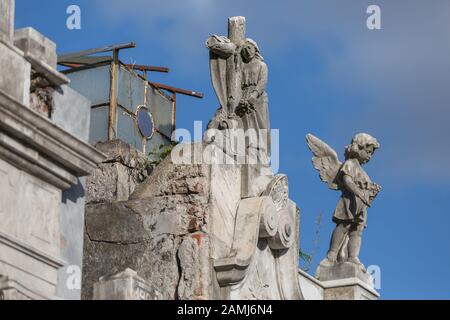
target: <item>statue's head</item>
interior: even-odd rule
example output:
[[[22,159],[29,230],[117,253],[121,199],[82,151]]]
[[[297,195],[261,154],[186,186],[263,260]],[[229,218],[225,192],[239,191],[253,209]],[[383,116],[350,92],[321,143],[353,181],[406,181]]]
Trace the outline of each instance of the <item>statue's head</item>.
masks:
[[[242,57],[246,62],[250,61],[254,58],[256,57],[260,59],[260,60],[264,60],[261,55],[260,52],[259,48],[257,44],[253,39],[247,38],[244,43],[242,47],[241,52]]]
[[[345,154],[345,159],[356,159],[362,164],[367,163],[371,158],[374,153],[380,146],[380,145],[376,139],[370,135],[365,133],[360,133],[355,135],[350,145],[346,147]]]

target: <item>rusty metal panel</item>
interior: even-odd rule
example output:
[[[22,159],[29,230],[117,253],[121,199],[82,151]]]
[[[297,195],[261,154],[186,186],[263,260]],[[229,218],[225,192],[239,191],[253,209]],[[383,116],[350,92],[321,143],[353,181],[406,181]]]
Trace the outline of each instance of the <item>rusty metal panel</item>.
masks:
[[[173,101],[168,97],[162,94],[152,87],[148,87],[147,92],[147,105],[151,111],[154,119],[155,126],[157,131],[170,138],[172,134],[174,128],[173,119],[173,107],[174,109]]]
[[[71,80],[70,87],[76,91],[80,93],[90,100],[92,105],[98,105],[108,103],[110,98],[110,65],[106,65],[97,67],[94,68],[86,69],[66,74],[69,79]]]
[[[128,70],[122,65],[119,70],[118,89],[118,104],[127,109],[131,112],[135,113],[139,105],[144,105],[145,89],[145,82],[134,73],[133,73]]]
[[[91,108],[90,134],[90,138],[89,140],[92,145],[98,142],[103,142],[108,140],[108,122],[109,106],[100,106],[102,107]]]

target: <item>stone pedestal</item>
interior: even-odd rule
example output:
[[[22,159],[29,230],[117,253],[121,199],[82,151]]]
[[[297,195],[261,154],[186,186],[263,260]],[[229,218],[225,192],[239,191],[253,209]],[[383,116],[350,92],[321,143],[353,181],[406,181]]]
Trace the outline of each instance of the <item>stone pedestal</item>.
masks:
[[[94,292],[93,299],[96,300],[157,300],[161,299],[161,294],[153,288],[142,278],[138,276],[137,272],[131,269],[126,269],[126,270],[117,274],[100,278],[99,282],[94,284]]]
[[[332,264],[326,259],[317,267],[316,277],[320,282],[324,289],[323,296],[324,300],[372,300],[377,299],[379,295],[373,286],[373,279],[364,267],[364,266],[349,262],[344,262]]]
[[[345,279],[333,280],[321,282],[324,289],[324,293],[323,299],[326,300],[377,300],[379,296],[378,292],[372,287],[368,285],[364,282],[357,278],[347,278]]]
[[[372,277],[368,273],[362,265],[359,265],[349,262],[336,263],[332,265],[327,265],[325,259],[325,263],[323,262],[319,265],[317,269],[316,276],[321,282],[340,279],[357,278],[369,286],[373,286],[373,281]]]
[[[372,286],[357,278],[352,277],[334,280],[320,281],[316,278],[308,274],[304,270],[299,270],[298,275],[300,286],[306,300],[375,300],[379,298],[379,294]]]

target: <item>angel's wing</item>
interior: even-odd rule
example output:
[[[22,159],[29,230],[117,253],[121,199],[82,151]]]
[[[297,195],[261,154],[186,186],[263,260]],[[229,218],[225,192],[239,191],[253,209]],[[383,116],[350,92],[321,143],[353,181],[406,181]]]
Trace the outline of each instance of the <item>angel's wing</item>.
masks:
[[[335,151],[329,146],[324,142],[318,138],[310,134],[307,134],[306,138],[308,145],[314,156],[312,160],[314,167],[319,171],[321,180],[327,183],[330,189],[338,190],[338,186],[336,182],[336,177],[340,168],[342,164],[339,160],[337,155]]]

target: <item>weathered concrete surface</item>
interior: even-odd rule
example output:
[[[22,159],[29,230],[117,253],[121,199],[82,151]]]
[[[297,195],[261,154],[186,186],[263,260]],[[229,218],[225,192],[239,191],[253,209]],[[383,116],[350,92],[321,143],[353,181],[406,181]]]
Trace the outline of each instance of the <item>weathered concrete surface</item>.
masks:
[[[84,224],[86,189],[86,178],[79,178],[76,184],[67,190],[63,191],[59,217],[60,227],[60,240],[61,256],[65,263],[64,267],[58,271],[58,277],[57,296],[63,299],[78,300],[81,298],[81,277],[83,252]],[[91,103],[83,96],[66,86],[62,86],[55,91],[53,95],[53,105],[52,122],[77,138],[87,143],[89,137],[90,121],[90,109]]]

